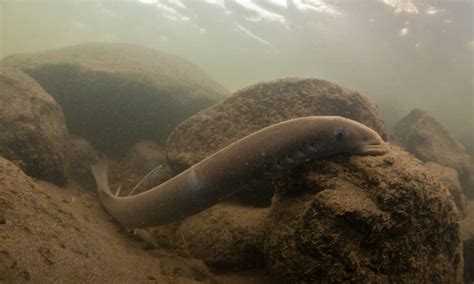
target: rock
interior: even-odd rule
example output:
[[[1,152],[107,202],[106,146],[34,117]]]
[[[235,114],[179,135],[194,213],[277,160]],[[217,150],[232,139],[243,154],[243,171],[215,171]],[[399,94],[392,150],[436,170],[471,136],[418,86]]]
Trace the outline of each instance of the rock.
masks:
[[[56,99],[63,109],[70,132],[91,142],[94,148],[116,157],[128,151],[129,147],[138,141],[145,139],[165,142],[169,132],[181,121],[192,114],[222,99],[228,94],[227,90],[207,76],[201,69],[187,61],[178,57],[162,53],[154,49],[127,44],[105,43],[89,43],[59,49],[34,53],[8,56],[1,61],[0,65],[20,68],[35,79]]]
[[[474,200],[470,199],[466,199],[466,205],[465,209],[466,215],[463,220],[462,225],[463,232],[462,239],[465,240],[470,239],[474,239]]]
[[[464,283],[473,283],[474,281],[474,238],[470,238],[472,239],[465,240],[464,243],[464,260],[465,264],[464,271]]]
[[[142,174],[147,172],[161,164],[161,165],[166,164],[166,156],[165,149],[156,143],[149,141],[139,141],[131,148],[126,158],[125,163],[129,168]]]
[[[474,283],[474,200],[470,199],[467,199],[466,204],[466,211],[467,213],[463,220],[462,225],[463,233],[462,237],[463,241],[464,257],[464,283]]]
[[[461,185],[465,193],[470,195],[474,194],[473,184],[470,184],[470,175],[472,175],[470,167],[470,157],[466,152],[463,146],[454,139],[443,126],[427,113],[418,109],[414,109],[405,117],[400,120],[394,127],[394,133],[400,143],[411,153],[419,159],[425,162],[434,162],[444,166],[456,169],[459,175]]]
[[[110,168],[109,172],[111,188],[121,188],[121,196],[127,196],[134,187],[148,174],[158,166],[161,166],[156,173],[152,174],[141,183],[134,193],[134,194],[142,192],[162,183],[171,177],[170,171],[166,159],[165,149],[152,141],[139,141],[133,145],[123,159],[117,160],[110,160],[109,166]]]
[[[456,133],[453,133],[453,135],[465,148],[467,153],[472,157],[474,157],[474,117],[471,116],[471,119],[466,121],[464,125],[459,125],[458,124]]]
[[[94,163],[98,158],[98,154],[88,141],[80,137],[75,136],[71,135],[68,140],[66,149],[67,163],[66,171],[68,176],[68,180],[77,182],[86,189],[91,191],[95,191],[96,186],[95,181],[90,169],[90,165]]]
[[[23,170],[30,176],[62,185],[66,183],[64,168],[65,160],[64,149],[67,133],[62,110],[53,98],[47,94],[41,86],[26,74],[18,70],[3,68],[0,73],[0,155],[21,165]]]
[[[373,128],[385,137],[385,130],[382,119],[375,105],[367,99],[356,92],[345,89],[329,82],[315,79],[306,79],[288,78],[254,85],[240,91],[223,101],[191,117],[183,122],[169,135],[167,153],[168,163],[173,174],[178,173],[237,140],[266,126],[296,117],[315,115],[341,115],[359,121]],[[262,180],[248,186],[244,191],[232,197],[232,201],[250,206],[269,207],[273,193],[272,181]]]
[[[269,216],[271,225],[264,245],[265,259],[271,272],[291,282],[322,282],[339,283],[350,282],[361,283],[369,281],[376,283],[394,282],[399,283],[461,283],[463,262],[460,234],[459,215],[446,188],[417,160],[396,146],[390,146],[390,152],[384,156],[364,157],[336,157],[328,161],[317,161],[302,173],[281,181]]]
[[[385,137],[385,128],[380,114],[375,105],[359,93],[348,90],[326,81],[314,79],[303,79],[289,78],[269,82],[259,83],[239,91],[225,100],[189,118],[180,124],[170,135],[168,142],[168,161],[173,173],[178,173],[220,149],[241,138],[255,131],[275,123],[297,117],[315,115],[337,115],[347,117],[363,123],[372,128]]]
[[[153,251],[153,255],[160,259],[160,271],[164,276],[169,277],[169,284],[178,283],[186,284],[189,283],[204,283],[217,284],[217,282],[207,267],[201,260],[193,259],[179,258],[172,253],[160,251]],[[156,280],[156,283],[161,283],[162,279],[153,279],[148,276],[148,280]]]
[[[269,209],[265,208],[258,208],[246,207],[223,203],[214,206],[184,220],[178,225],[159,227],[151,229],[151,235],[155,242],[159,246],[171,247],[193,257],[203,260],[207,265],[216,269],[228,271],[235,270],[262,268],[264,263],[263,258],[262,245],[265,232],[265,224]],[[163,236],[167,235],[168,239]]]
[[[462,191],[459,181],[458,175],[456,170],[452,168],[442,166],[436,163],[432,162],[428,162],[424,164],[436,177],[436,178],[440,180],[441,184],[446,187],[449,191],[456,206],[462,215],[465,215],[465,198]]]
[[[23,283],[29,281],[36,283],[143,283],[153,280],[159,283],[188,283],[199,280],[212,281],[212,276],[203,264],[156,250],[146,251],[141,248],[141,243],[127,238],[119,230],[116,224],[112,223],[96,198],[86,194],[78,194],[69,189],[60,188],[45,182],[34,182],[22,172],[12,163],[0,157],[0,215],[4,222],[0,222],[0,283]]]

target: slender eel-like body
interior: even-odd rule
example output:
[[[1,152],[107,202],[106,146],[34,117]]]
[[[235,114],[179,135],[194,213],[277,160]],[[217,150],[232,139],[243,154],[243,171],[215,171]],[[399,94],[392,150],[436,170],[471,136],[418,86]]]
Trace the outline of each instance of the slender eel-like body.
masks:
[[[127,227],[147,227],[167,224],[195,214],[217,203],[222,198],[230,195],[250,181],[261,178],[267,173],[280,170],[288,170],[310,160],[318,159],[340,154],[371,155],[383,155],[387,150],[381,137],[373,130],[364,125],[349,119],[333,116],[312,116],[294,119],[275,124],[255,132],[231,144],[163,183],[142,193],[127,197],[117,197],[112,194],[108,186],[107,171],[107,165],[104,159],[92,167],[92,171],[96,179],[100,198],[108,213],[120,223]]]

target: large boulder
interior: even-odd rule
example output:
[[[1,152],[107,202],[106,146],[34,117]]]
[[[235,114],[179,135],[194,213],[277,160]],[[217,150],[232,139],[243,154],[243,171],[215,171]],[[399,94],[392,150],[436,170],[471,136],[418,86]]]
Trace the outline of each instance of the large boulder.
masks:
[[[12,163],[0,156],[0,283],[24,283],[29,281],[36,283],[142,283],[150,281],[161,283],[191,283],[195,281],[211,281],[212,277],[207,268],[202,262],[184,259],[160,250],[146,251],[141,247],[145,244],[126,237],[119,229],[116,224],[112,223],[96,198],[86,194],[81,194],[71,189],[65,190],[44,182],[35,182]]]
[[[184,220],[180,223],[148,230],[148,239],[154,241],[156,247],[170,247],[202,260],[207,264],[219,270],[239,269],[259,269],[263,264],[274,278],[290,282],[365,282],[369,280],[375,282],[459,283],[462,279],[463,263],[460,223],[461,217],[447,186],[451,184],[447,177],[439,178],[435,171],[410,155],[399,147],[389,145],[389,153],[383,156],[371,157],[343,156],[317,161],[296,169],[287,175],[277,177],[273,184],[277,193],[271,208],[255,208],[238,206],[233,204],[219,204]]]
[[[227,95],[228,91],[205,74],[201,69],[189,62],[178,57],[162,53],[154,49],[127,44],[97,43],[89,43],[49,51],[9,56],[3,59],[0,64],[21,69],[39,82],[43,88],[55,98],[63,109],[70,132],[86,139],[98,150],[118,156],[122,153],[126,153],[129,147],[139,140],[148,139],[164,142],[172,129],[181,121],[192,114],[219,101]]]
[[[392,282],[397,283],[458,283],[462,282],[463,260],[459,221],[460,217],[447,190],[422,163],[398,147],[390,146],[388,155],[372,157],[337,157],[327,161],[317,161],[301,174],[286,178],[281,181],[269,218],[271,222],[264,248],[266,261],[271,272],[291,281],[343,283],[348,282],[360,283],[369,281],[376,283]]]
[[[21,71],[3,67],[0,72],[0,155],[21,165],[23,170],[30,176],[40,179],[53,182],[59,185],[64,185],[66,181],[64,170],[64,164],[65,160],[64,147],[67,137],[67,131],[62,110],[53,98],[33,79]]]
[[[305,79],[289,78],[269,82],[259,83],[239,91],[223,101],[189,118],[183,122],[173,131],[168,140],[168,158],[169,164],[174,173],[178,173],[220,149],[241,138],[253,132],[269,125],[293,118],[314,115],[337,115],[353,119],[369,126],[385,137],[385,128],[380,114],[375,105],[363,96],[356,92],[348,90],[330,82],[316,79]]]
[[[465,193],[470,195],[474,194],[474,186],[471,181],[472,177],[471,160],[470,156],[466,153],[465,148],[451,136],[449,132],[437,121],[430,114],[418,109],[414,109],[397,123],[394,128],[394,133],[398,141],[411,153],[419,159],[425,162],[435,162],[444,166],[456,169],[459,175],[461,185]]]

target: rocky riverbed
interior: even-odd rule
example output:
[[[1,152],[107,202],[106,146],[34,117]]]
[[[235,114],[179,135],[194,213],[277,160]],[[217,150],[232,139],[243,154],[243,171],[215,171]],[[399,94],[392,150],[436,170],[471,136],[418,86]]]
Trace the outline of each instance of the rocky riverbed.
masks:
[[[472,193],[473,188],[472,159],[464,149],[434,117],[420,110],[415,110],[400,121],[393,131],[386,128],[377,106],[363,95],[330,82],[313,78],[286,78],[254,84],[231,95],[196,66],[182,59],[143,47],[117,44],[88,44],[27,55],[12,56],[0,62],[0,121],[0,172],[0,282],[53,282],[260,283],[272,281],[307,282],[412,282],[461,283],[472,279],[474,223]],[[387,141],[390,153],[376,157],[355,157],[341,156],[306,164],[285,175],[276,175],[262,182],[251,181],[235,196],[178,223],[153,228],[130,230],[120,227],[103,209],[95,192],[95,184],[88,166],[104,153],[110,162],[109,177],[112,189],[124,196],[150,170],[160,164],[162,169],[137,190],[141,192],[162,182],[225,146],[259,129],[280,121],[307,115],[339,115],[359,121],[374,129]]]

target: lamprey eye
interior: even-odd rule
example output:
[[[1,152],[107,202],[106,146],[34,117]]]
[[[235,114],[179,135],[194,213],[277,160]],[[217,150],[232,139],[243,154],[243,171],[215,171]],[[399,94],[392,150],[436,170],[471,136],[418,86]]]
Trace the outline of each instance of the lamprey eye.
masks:
[[[336,141],[340,141],[344,139],[346,136],[346,132],[345,128],[341,127],[337,127],[334,133],[334,134],[336,138]]]

